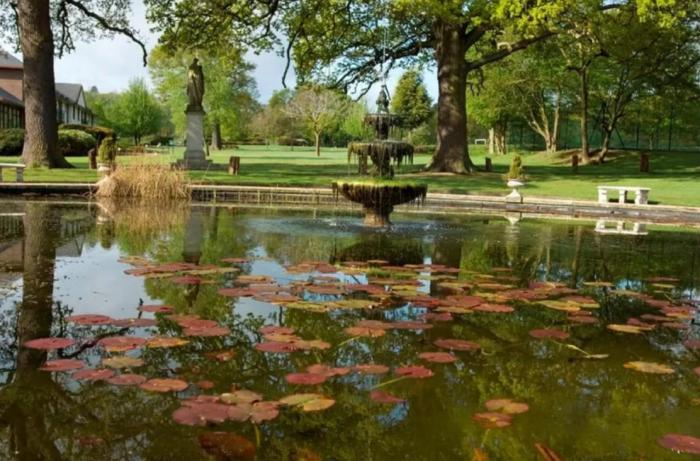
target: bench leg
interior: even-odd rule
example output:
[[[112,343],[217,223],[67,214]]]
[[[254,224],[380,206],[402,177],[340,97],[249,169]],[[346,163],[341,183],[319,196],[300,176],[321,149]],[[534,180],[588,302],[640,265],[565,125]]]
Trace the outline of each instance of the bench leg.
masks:
[[[646,191],[637,191],[635,198],[635,204],[640,205],[644,205],[648,204],[648,192]]]
[[[618,200],[620,204],[624,204],[626,201],[627,195],[627,191],[620,191]]]
[[[608,191],[606,190],[599,190],[598,193],[598,202],[602,204],[608,203]]]
[[[16,182],[19,183],[23,183],[24,181],[24,170],[20,168],[16,169]]]

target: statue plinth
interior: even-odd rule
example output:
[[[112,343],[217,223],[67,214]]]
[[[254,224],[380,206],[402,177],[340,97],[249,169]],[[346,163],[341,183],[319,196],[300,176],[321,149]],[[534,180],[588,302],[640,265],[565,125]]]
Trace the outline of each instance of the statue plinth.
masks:
[[[186,148],[184,158],[177,162],[177,166],[185,169],[194,170],[205,170],[210,168],[212,163],[210,160],[206,159],[206,155],[204,149],[205,145],[204,130],[204,119],[205,111],[200,107],[192,107],[188,106],[186,113],[187,120],[186,141]]]

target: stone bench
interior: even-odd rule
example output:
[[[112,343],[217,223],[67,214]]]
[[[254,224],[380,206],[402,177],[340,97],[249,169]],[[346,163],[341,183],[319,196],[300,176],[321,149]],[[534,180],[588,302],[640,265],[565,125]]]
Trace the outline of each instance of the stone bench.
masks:
[[[24,170],[27,166],[23,164],[18,164],[0,163],[0,182],[4,181],[3,180],[3,169],[15,169],[16,175],[16,182],[20,183],[24,181]]]
[[[598,202],[602,204],[608,204],[608,193],[611,191],[615,191],[619,193],[618,202],[623,205],[626,201],[628,191],[629,192],[635,192],[635,205],[644,205],[648,204],[648,199],[650,188],[621,186],[598,186]]]

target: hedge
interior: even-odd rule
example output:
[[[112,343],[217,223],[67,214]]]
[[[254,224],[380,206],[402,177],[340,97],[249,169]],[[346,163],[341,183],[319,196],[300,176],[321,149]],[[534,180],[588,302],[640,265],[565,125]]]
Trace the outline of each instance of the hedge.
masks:
[[[63,156],[87,156],[89,151],[97,146],[96,138],[84,131],[78,130],[63,129],[58,131],[58,149]]]
[[[12,128],[10,129],[6,129],[0,130],[0,155],[5,156],[21,155],[24,141],[24,130],[19,128]]]
[[[103,139],[108,138],[115,138],[115,131],[110,128],[102,126],[95,125],[95,126],[88,125],[72,124],[64,124],[59,126],[59,130],[77,130],[82,131],[91,135],[95,140],[99,142]]]

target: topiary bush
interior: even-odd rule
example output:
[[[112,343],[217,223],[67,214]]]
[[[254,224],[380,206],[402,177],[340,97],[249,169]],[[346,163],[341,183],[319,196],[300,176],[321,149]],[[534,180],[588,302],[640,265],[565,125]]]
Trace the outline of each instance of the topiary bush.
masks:
[[[24,129],[12,128],[10,129],[6,129],[0,130],[0,155],[5,156],[19,156],[22,152],[24,141]]]
[[[96,146],[96,139],[86,132],[78,130],[64,130],[66,129],[58,131],[58,148],[60,153],[64,156],[87,156],[89,151]]]
[[[95,125],[95,126],[90,125],[70,124],[64,124],[59,126],[59,130],[77,130],[82,131],[91,135],[98,143],[107,138],[115,138],[115,131],[110,128],[102,126]]]
[[[99,163],[112,167],[113,167],[116,161],[117,151],[117,147],[114,139],[110,138],[105,138],[100,145],[98,152],[98,159]]]
[[[522,159],[519,154],[514,154],[510,166],[508,174],[506,179],[510,180],[513,179],[513,180],[522,179],[523,175]]]

